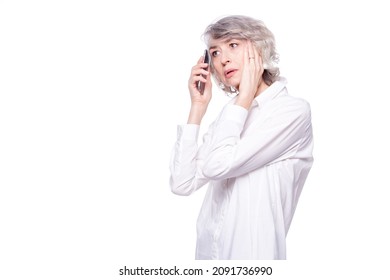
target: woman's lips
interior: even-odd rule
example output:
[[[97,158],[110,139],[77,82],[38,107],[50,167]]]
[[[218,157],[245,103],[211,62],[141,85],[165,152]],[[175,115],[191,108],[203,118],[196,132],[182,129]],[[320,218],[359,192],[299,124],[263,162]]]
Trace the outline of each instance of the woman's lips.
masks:
[[[224,74],[226,78],[231,78],[237,71],[237,69],[229,69],[225,71]]]

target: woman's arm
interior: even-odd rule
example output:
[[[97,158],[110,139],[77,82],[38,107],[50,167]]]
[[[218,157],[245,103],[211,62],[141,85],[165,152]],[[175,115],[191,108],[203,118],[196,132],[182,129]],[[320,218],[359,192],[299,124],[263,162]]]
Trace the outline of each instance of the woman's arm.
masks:
[[[246,110],[240,106],[234,105],[230,105],[226,106],[210,140],[210,149],[208,154],[204,160],[202,171],[205,177],[213,180],[217,180],[240,176],[258,168],[262,167],[273,162],[294,157],[301,144],[311,137],[311,126],[310,107],[308,103],[302,100],[291,98],[289,102],[280,104],[279,106],[274,107],[267,117],[254,121],[248,133],[241,137],[241,133],[243,129],[246,117]]]
[[[208,68],[208,64],[203,63],[203,55],[198,61],[196,65],[192,68],[188,84],[191,101],[191,106],[188,118],[187,125],[182,125],[178,126],[177,135],[177,139],[171,155],[170,168],[171,173],[170,180],[171,190],[178,195],[188,195],[207,183],[208,179],[204,177],[201,171],[204,159],[206,145],[199,149],[197,144],[200,124],[207,110],[208,105],[211,99],[211,82],[209,76]],[[198,81],[205,82],[205,87],[204,92],[200,93],[197,87]],[[205,136],[204,140],[206,141],[210,137]]]
[[[209,181],[203,174],[202,170],[205,156],[207,153],[207,149],[210,137],[209,138],[210,133],[206,133],[204,137],[204,144],[198,148],[197,142],[199,130],[199,125],[189,124],[184,125],[179,125],[177,128],[177,139],[171,155],[170,166],[170,170],[171,174],[170,179],[170,184],[172,192],[179,195],[189,195],[204,185]]]

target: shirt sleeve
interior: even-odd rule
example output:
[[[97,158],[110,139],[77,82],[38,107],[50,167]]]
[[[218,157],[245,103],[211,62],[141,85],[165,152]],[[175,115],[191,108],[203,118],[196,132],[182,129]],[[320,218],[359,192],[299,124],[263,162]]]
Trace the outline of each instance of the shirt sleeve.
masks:
[[[200,126],[192,124],[188,124],[184,125],[178,125],[177,130],[177,138],[171,154],[170,167],[171,176],[170,177],[170,184],[172,192],[179,195],[189,195],[207,183],[210,180],[206,179],[201,171],[204,158],[204,148],[198,148],[198,137]],[[204,137],[207,139],[208,132]]]
[[[210,149],[208,154],[204,161],[202,170],[204,177],[214,180],[230,178],[239,176],[274,162],[294,157],[295,153],[299,148],[300,143],[310,134],[311,129],[310,108],[307,102],[299,99],[293,101],[274,106],[268,113],[266,117],[255,120],[242,136],[242,134],[248,111],[240,106],[231,104],[225,107],[216,126],[210,142]]]

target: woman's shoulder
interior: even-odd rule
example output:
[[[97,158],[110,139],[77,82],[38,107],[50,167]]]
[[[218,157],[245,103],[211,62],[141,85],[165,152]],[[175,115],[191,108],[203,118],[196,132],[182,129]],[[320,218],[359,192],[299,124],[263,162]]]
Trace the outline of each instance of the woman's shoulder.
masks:
[[[274,116],[278,115],[295,116],[298,118],[305,118],[303,119],[310,118],[311,114],[311,107],[309,102],[303,98],[290,95],[286,92],[286,93],[278,96],[278,98],[273,99],[268,105],[268,111],[270,115]]]

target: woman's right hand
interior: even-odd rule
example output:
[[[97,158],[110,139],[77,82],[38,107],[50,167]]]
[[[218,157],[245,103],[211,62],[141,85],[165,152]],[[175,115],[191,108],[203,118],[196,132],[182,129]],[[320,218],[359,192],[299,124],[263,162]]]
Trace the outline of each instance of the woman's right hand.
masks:
[[[204,57],[202,55],[199,59],[196,65],[192,67],[191,73],[188,84],[191,100],[192,104],[196,105],[200,105],[207,106],[211,99],[211,90],[212,86],[209,69],[209,64],[203,62]],[[204,91],[202,95],[197,88],[198,81],[205,83]]]
[[[206,112],[209,103],[211,99],[212,93],[212,85],[210,77],[209,65],[203,62],[204,57],[202,55],[199,59],[196,65],[192,67],[191,74],[188,82],[188,86],[190,94],[191,100],[191,108],[188,119],[187,123],[192,124],[200,124],[203,117]],[[198,81],[205,83],[204,91],[202,95],[197,88]],[[205,78],[202,76],[204,74]]]

